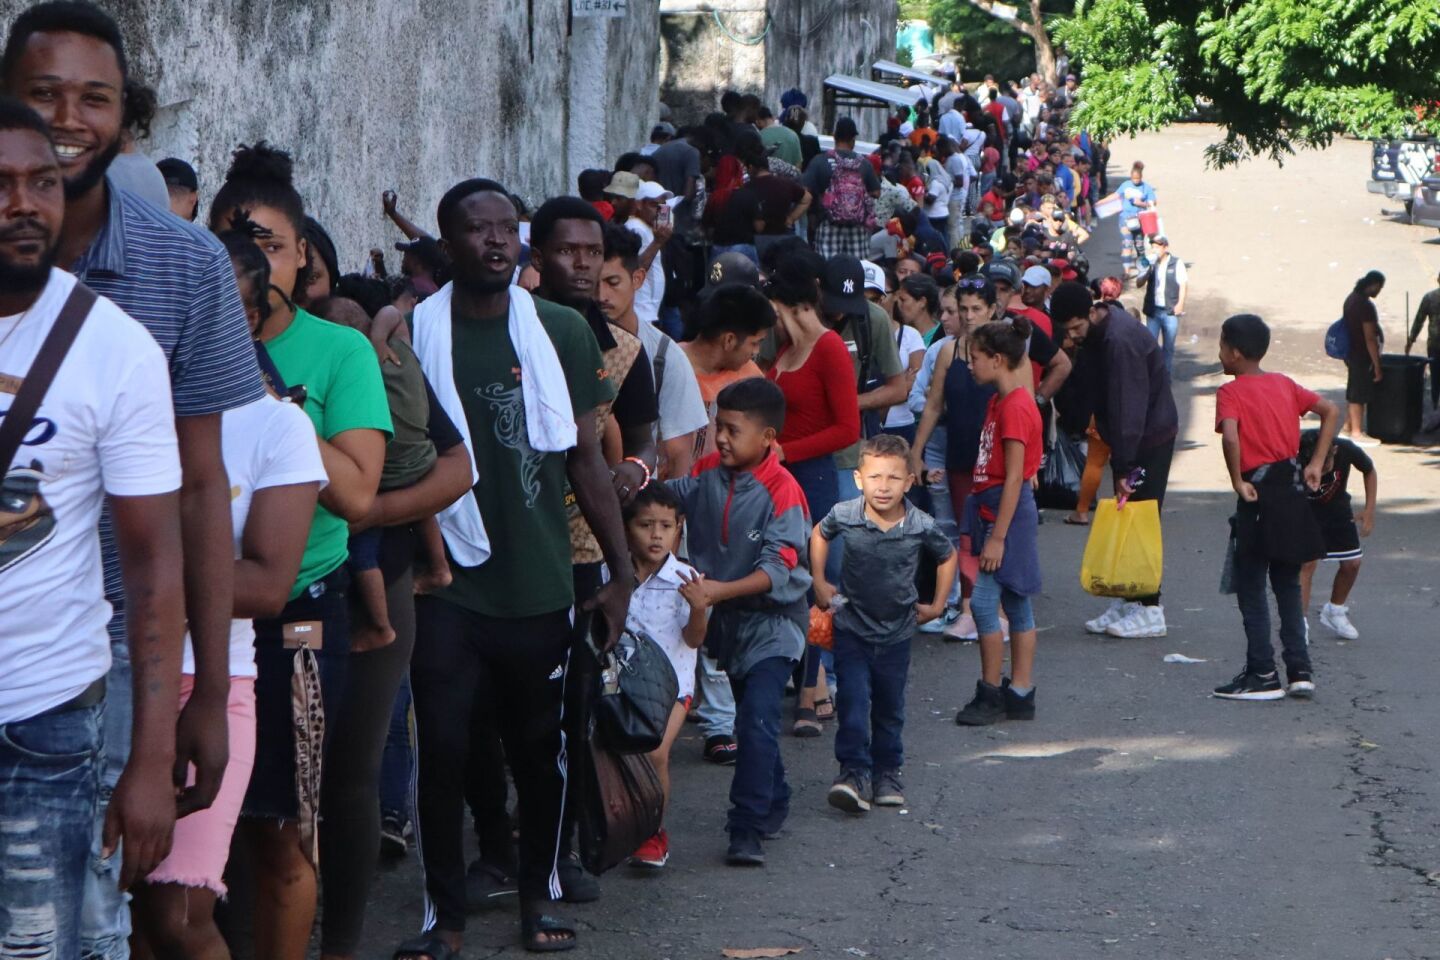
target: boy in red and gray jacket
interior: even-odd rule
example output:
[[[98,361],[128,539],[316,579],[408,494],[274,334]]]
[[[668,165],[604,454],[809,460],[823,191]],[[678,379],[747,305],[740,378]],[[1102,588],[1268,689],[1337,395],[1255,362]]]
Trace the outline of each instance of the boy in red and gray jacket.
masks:
[[[811,584],[807,554],[811,523],[802,491],[790,473],[780,464],[772,448],[785,419],[785,400],[778,386],[757,377],[733,383],[718,394],[715,427],[716,452],[696,462],[690,477],[668,482],[684,504],[691,564],[697,569],[712,611],[706,635],[706,650],[728,674],[737,701],[736,731],[738,750],[730,796],[728,862],[733,865],[760,865],[765,861],[761,840],[776,835],[788,814],[790,790],[786,781],[778,737],[785,684],[804,650],[808,620],[807,591]]]

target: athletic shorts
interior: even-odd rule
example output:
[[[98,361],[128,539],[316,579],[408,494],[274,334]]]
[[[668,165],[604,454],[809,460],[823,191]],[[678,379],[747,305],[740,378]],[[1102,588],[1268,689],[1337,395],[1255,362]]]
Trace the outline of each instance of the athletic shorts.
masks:
[[[1347,370],[1346,399],[1347,403],[1368,404],[1372,401],[1375,390],[1374,369],[1369,359],[1360,360],[1350,359],[1346,361]]]
[[[1358,528],[1350,509],[1348,497],[1344,497],[1344,503],[1333,503],[1315,507],[1315,515],[1322,532],[1326,550],[1325,561],[1359,560],[1363,555]]]

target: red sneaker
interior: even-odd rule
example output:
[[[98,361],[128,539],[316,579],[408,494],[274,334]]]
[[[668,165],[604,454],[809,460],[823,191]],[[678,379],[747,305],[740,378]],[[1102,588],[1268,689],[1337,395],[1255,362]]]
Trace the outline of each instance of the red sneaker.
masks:
[[[631,856],[629,862],[632,867],[647,869],[659,869],[664,867],[668,861],[668,836],[663,827],[659,832],[643,843],[639,849]]]

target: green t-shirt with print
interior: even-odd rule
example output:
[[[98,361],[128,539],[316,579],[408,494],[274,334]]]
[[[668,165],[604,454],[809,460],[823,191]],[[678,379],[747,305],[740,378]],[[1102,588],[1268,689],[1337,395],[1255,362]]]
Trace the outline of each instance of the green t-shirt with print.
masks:
[[[320,437],[327,441],[344,432],[357,429],[375,429],[390,437],[392,426],[384,382],[374,349],[360,331],[325,321],[298,307],[294,319],[285,331],[264,345],[287,387],[306,387],[305,410]],[[317,505],[296,583],[290,597],[297,598],[306,587],[337,569],[348,557],[349,523],[322,505]]]
[[[517,354],[508,334],[506,314],[483,318],[454,317],[451,322],[454,381],[464,409],[479,477],[474,492],[490,543],[491,557],[478,567],[462,567],[452,560],[453,583],[436,595],[483,615],[501,618],[530,617],[568,608],[574,602],[570,537],[565,500],[567,488],[566,453],[536,453],[529,444]],[[554,346],[567,380],[572,406],[577,417],[614,398],[615,390],[605,377],[604,360],[595,337],[585,319],[572,309],[535,299],[537,314]]]

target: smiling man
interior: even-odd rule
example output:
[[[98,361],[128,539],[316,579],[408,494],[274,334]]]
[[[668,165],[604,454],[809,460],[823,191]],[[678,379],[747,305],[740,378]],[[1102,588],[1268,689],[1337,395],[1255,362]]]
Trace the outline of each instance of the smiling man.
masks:
[[[81,905],[100,790],[107,671],[111,658],[97,524],[103,502],[108,498],[130,606],[129,638],[134,664],[134,752],[110,800],[104,842],[111,848],[123,837],[125,855],[116,858],[120,884],[128,885],[157,865],[169,849],[175,813],[172,775],[184,615],[181,591],[180,467],[163,354],[141,326],[53,265],[65,206],[61,170],[42,118],[11,98],[0,98],[0,392],[16,395],[25,379],[43,379],[41,355],[56,348],[63,360],[15,447],[0,452],[0,592],[0,770],[0,942],[18,955],[80,957]],[[81,320],[68,349],[53,336]],[[6,396],[7,426],[22,398]],[[129,699],[129,687],[110,690],[110,699]]]
[[[410,667],[418,742],[418,813],[427,902],[424,934],[396,950],[398,960],[435,960],[461,948],[467,910],[462,815],[469,744],[476,702],[494,703],[481,722],[497,729],[516,784],[520,814],[518,883],[523,935],[528,948],[551,951],[573,947],[576,932],[544,912],[548,900],[561,896],[558,836],[566,787],[566,738],[562,729],[575,601],[566,487],[573,495],[611,570],[631,569],[618,500],[600,448],[595,414],[615,398],[595,336],[581,315],[510,285],[520,251],[518,212],[504,187],[490,180],[472,178],[448,190],[436,212],[443,246],[453,265],[453,283],[418,306],[414,318],[415,349],[440,401],[465,436],[478,471],[473,493],[440,518],[455,578],[450,586],[416,600],[417,640]],[[585,604],[604,613],[607,645],[617,642],[631,595],[630,580],[617,577]]]
[[[265,393],[228,256],[213,236],[112,186],[105,173],[121,146],[128,68],[119,28],[107,14],[86,2],[56,2],[34,5],[13,20],[0,63],[4,89],[34,109],[50,126],[64,184],[65,216],[58,235],[57,262],[144,326],[166,355],[183,475],[180,497],[185,564],[185,607],[196,655],[196,683],[177,725],[177,788],[182,788],[181,813],[208,806],[218,791],[227,760],[228,642],[234,568],[228,482],[221,454],[221,413],[259,399]],[[131,749],[131,654],[126,642],[126,608],[113,518],[107,511],[99,520],[106,595],[115,612],[109,625],[114,657],[107,686],[105,795],[116,786]],[[129,911],[117,881],[118,859],[100,858],[97,829],[96,864],[87,900],[82,954],[106,958],[128,957]],[[194,764],[195,784],[185,788],[186,764]]]

